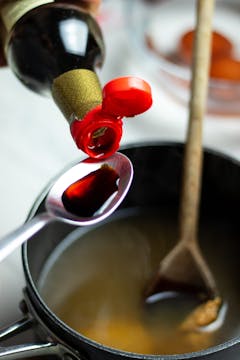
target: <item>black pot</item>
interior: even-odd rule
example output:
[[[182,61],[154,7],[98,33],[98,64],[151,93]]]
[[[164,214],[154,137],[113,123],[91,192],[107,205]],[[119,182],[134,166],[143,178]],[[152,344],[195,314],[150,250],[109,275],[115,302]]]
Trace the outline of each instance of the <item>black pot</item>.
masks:
[[[24,291],[26,308],[24,320],[20,321],[19,325],[23,326],[34,325],[36,333],[41,342],[17,347],[14,353],[12,348],[0,348],[0,358],[7,359],[17,359],[46,355],[49,360],[53,356],[63,359],[115,360],[124,358],[137,359],[181,360],[186,359],[221,360],[238,360],[240,356],[240,337],[236,338],[217,346],[199,352],[184,354],[163,356],[143,355],[115,350],[89,340],[73,330],[57,318],[42,300],[38,290],[39,275],[47,259],[55,248],[68,234],[74,230],[73,226],[61,223],[53,223],[46,227],[23,246],[23,264],[26,281],[26,287]],[[179,195],[181,183],[183,148],[182,144],[163,143],[141,145],[122,150],[132,161],[135,173],[133,183],[127,196],[121,206],[121,212],[133,208],[160,209],[165,212],[170,211],[177,214],[179,203]],[[204,164],[200,222],[206,222],[213,219],[222,226],[226,224],[232,234],[240,234],[238,208],[240,201],[240,166],[239,162],[219,153],[206,150],[204,154]],[[240,252],[240,241],[231,245],[231,266],[235,266],[234,270],[238,271],[237,265]],[[30,217],[43,210],[46,191],[40,195],[31,212]],[[2,331],[2,339],[11,333],[12,328]],[[229,236],[229,245],[231,241],[231,236]],[[116,211],[113,217],[118,216]],[[219,243],[214,245],[219,248]]]

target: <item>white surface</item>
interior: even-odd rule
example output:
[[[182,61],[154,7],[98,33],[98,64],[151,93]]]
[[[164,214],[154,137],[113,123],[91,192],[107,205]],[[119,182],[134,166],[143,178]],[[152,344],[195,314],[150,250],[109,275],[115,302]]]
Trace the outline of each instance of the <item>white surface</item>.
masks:
[[[70,162],[83,156],[76,148],[70,136],[67,123],[52,101],[29,91],[16,79],[9,69],[1,69],[0,74],[0,164],[1,168],[0,183],[1,194],[0,213],[0,237],[9,232],[24,222],[34,200],[49,181],[53,177]],[[124,119],[124,133],[122,144],[151,140],[184,140],[187,116],[187,109],[173,102],[161,89],[161,83],[157,88],[141,65],[141,59],[138,59],[132,48],[127,35],[123,29],[124,25],[118,9],[108,18],[107,13],[111,10],[109,5],[106,9],[105,17],[102,18],[107,46],[107,56],[104,68],[100,73],[102,84],[114,77],[125,75],[137,75],[149,81],[152,86],[154,103],[153,108],[143,115],[132,119]],[[0,264],[0,326],[19,317],[18,304],[22,297],[22,289],[24,285],[20,255],[19,251],[17,251]],[[204,128],[204,144],[211,148],[217,149],[240,159],[240,118],[220,118],[207,116]],[[121,7],[120,2],[114,2],[114,6]]]

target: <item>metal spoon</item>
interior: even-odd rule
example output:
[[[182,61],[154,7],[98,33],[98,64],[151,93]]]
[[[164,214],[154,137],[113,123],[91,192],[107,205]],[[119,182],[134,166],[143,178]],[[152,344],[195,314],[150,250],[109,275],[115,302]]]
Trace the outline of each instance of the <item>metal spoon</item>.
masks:
[[[180,210],[180,231],[179,240],[177,244],[161,262],[157,273],[147,289],[146,294],[146,302],[153,302],[152,296],[164,291],[172,290],[179,291],[189,291],[203,295],[207,299],[214,299],[218,294],[218,292],[215,280],[202,254],[198,243],[197,234],[201,182],[202,162],[202,127],[205,109],[205,105],[207,96],[208,75],[211,44],[211,28],[214,5],[214,0],[197,0],[197,21],[192,72],[192,82],[188,134],[185,149],[182,196]]]
[[[107,218],[120,204],[126,195],[131,184],[133,176],[133,168],[129,159],[124,155],[120,153],[116,153],[105,160],[86,159],[71,168],[58,178],[51,188],[46,198],[45,203],[46,212],[43,213],[36,216],[22,226],[0,240],[0,262],[14,250],[30,238],[47,224],[54,221],[60,221],[79,226],[93,225]],[[115,170],[119,177],[118,182],[118,189],[100,209],[90,217],[80,217],[71,213],[65,209],[62,199],[62,196],[65,190],[73,183],[100,169],[104,164]]]

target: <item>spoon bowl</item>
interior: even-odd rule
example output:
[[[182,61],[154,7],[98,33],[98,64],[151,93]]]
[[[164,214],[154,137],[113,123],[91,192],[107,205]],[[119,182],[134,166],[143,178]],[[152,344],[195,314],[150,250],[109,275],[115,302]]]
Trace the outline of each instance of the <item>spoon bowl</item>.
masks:
[[[131,183],[133,175],[133,169],[130,160],[124,155],[120,153],[116,153],[105,160],[99,160],[88,158],[71,168],[60,177],[51,188],[46,198],[45,205],[48,214],[58,219],[76,226],[80,226],[93,225],[103,220],[111,214],[120,204],[127,193]],[[107,166],[115,170],[119,177],[117,192],[112,195],[108,202],[91,216],[78,216],[65,209],[62,199],[63,193],[70,185],[79,180],[100,169],[103,166]]]
[[[52,186],[45,200],[45,206],[46,212],[40,214],[36,216],[22,226],[0,240],[0,262],[14,250],[30,238],[36,233],[41,230],[44,226],[53,221],[60,221],[77,226],[86,226],[93,225],[103,220],[113,213],[115,209],[119,206],[126,195],[131,184],[133,176],[133,168],[130,160],[124,155],[120,153],[116,153],[104,160],[99,160],[88,158],[82,161],[68,170],[61,176],[56,181]],[[63,202],[63,194],[70,186],[76,182],[101,169],[103,166],[108,167],[113,170],[114,170],[118,177],[116,191],[108,198],[106,202],[103,201],[102,206],[90,216],[79,216],[67,210]]]

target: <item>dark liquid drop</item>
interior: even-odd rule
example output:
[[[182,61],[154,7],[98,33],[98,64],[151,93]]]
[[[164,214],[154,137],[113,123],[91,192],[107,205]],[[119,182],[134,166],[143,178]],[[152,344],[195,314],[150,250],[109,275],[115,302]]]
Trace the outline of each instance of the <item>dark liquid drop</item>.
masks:
[[[89,217],[94,215],[107,201],[118,189],[118,184],[119,176],[115,170],[107,165],[103,165],[101,168],[91,173],[70,185],[64,192],[62,196],[62,201],[64,206],[66,210],[78,216],[83,217]]]

